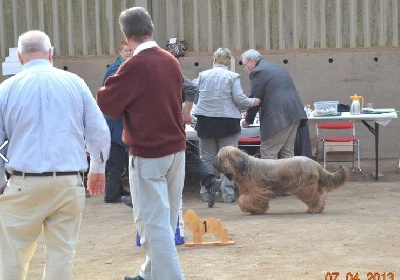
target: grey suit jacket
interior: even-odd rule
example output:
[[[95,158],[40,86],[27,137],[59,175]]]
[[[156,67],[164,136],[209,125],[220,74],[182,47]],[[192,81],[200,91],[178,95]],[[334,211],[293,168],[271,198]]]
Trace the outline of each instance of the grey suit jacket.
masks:
[[[292,79],[287,69],[282,65],[262,59],[260,59],[249,75],[251,82],[251,93],[250,97],[257,97],[262,100],[260,105],[247,110],[246,119],[246,123],[252,124],[257,113],[259,110],[260,122],[260,136],[262,141],[266,140],[274,133],[300,120],[306,120],[307,118],[305,111]]]

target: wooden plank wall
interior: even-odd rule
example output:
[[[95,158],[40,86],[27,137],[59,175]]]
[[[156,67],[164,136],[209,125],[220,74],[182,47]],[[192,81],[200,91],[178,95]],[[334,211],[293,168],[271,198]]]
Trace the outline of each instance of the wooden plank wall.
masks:
[[[0,58],[8,56],[8,47],[16,47],[19,34],[28,30],[40,29],[48,33],[55,48],[55,56],[103,56],[114,55],[118,44],[123,38],[118,26],[118,16],[122,9],[137,5],[146,7],[151,13],[156,27],[155,38],[160,45],[164,46],[170,37],[184,38],[189,42],[189,52],[211,52],[221,46],[237,51],[253,48],[261,50],[285,50],[339,48],[398,47],[399,27],[399,0],[62,0],[0,0]]]

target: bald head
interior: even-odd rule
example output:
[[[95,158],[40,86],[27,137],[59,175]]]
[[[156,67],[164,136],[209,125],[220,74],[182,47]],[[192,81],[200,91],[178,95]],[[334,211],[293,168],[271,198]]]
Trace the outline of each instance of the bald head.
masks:
[[[32,30],[34,31],[29,31],[19,36],[18,43],[18,57],[22,65],[34,59],[46,59],[52,62],[52,52],[50,38],[44,32],[37,30]]]

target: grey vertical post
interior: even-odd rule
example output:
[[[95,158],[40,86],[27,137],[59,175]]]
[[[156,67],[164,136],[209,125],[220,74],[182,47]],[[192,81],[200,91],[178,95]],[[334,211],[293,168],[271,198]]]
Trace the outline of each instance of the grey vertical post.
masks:
[[[269,0],[265,0],[264,5],[265,23],[265,50],[269,50],[270,48],[270,33],[269,10]]]
[[[394,46],[398,46],[398,31],[399,33],[398,24],[399,24],[398,19],[398,1],[396,0],[392,0],[392,8],[393,26],[393,40],[392,45]]]
[[[369,0],[364,0],[363,5],[363,24],[364,42],[364,47],[368,47],[367,48],[371,46],[371,42],[370,25],[370,9]]]
[[[234,16],[235,21],[234,23],[235,29],[235,50],[241,50],[242,46],[241,29],[241,5],[240,0],[237,0],[233,3],[235,3],[235,18]]]
[[[354,0],[350,0],[349,4],[350,18],[350,35],[349,33],[350,39],[350,48],[355,48],[356,46],[356,37],[357,31],[356,26],[357,28],[356,7],[356,1]]]
[[[327,47],[326,42],[326,15],[325,8],[326,10],[325,4],[325,0],[320,0],[320,24],[321,28],[320,33],[320,48],[325,48]]]
[[[283,5],[283,0],[279,0],[278,10],[279,32],[279,49],[285,49],[285,41],[284,37],[285,31],[284,24]]]
[[[69,55],[72,56],[75,54],[74,41],[73,26],[72,28],[73,22],[73,17],[72,4],[72,0],[67,0],[67,24],[68,52]]]
[[[13,28],[14,42],[14,46],[17,46],[18,39],[19,33],[18,26],[18,22],[17,5],[16,7],[17,1],[12,1],[12,5],[13,23]]]
[[[26,25],[26,30],[32,30],[32,13],[31,0],[25,0],[25,7]]]
[[[314,48],[314,0],[308,0],[307,3],[307,48],[310,49]]]
[[[386,40],[386,23],[385,2],[384,0],[380,0],[379,5],[379,46],[385,46]]]
[[[208,1],[207,6],[208,22],[208,45],[207,47],[208,51],[213,51],[213,27],[214,25],[212,5],[211,1]]]
[[[56,55],[61,53],[60,46],[60,32],[59,27],[58,8],[58,0],[52,0],[52,18],[53,34],[53,38],[52,43],[54,47]]]
[[[96,41],[96,49],[97,55],[102,55],[101,31],[100,30],[100,4],[99,0],[95,0],[95,23]]]
[[[221,0],[222,26],[222,43],[223,47],[228,47],[228,31],[227,12],[227,0]]]
[[[82,47],[83,55],[88,55],[88,43],[87,26],[86,22],[87,14],[87,0],[81,0],[81,19],[82,29],[81,27],[82,35]]]
[[[342,48],[342,23],[341,4],[341,0],[336,0],[336,7],[335,11],[336,17],[336,48]]]
[[[6,50],[5,52],[6,46],[4,30],[5,23],[4,22],[4,18],[5,18],[3,6],[4,5],[3,0],[0,0],[0,57],[5,57],[6,55]]]
[[[293,26],[293,49],[299,49],[299,45],[298,30],[298,14],[297,1],[292,1],[292,8]]]
[[[38,29],[44,31],[45,26],[44,21],[44,9],[43,0],[38,0],[37,5],[38,6],[39,24]]]
[[[109,39],[109,54],[114,54],[116,53],[115,42],[114,21],[113,6],[113,0],[107,0],[106,5],[106,14],[108,18]]]
[[[194,29],[193,31],[194,35],[193,40],[194,40],[193,44],[194,48],[194,51],[198,51],[200,50],[199,43],[199,18],[198,5],[198,1],[196,0],[194,0],[193,3],[194,24]]]
[[[183,0],[179,0],[178,2],[179,12],[179,31],[179,38],[184,39],[184,22],[183,5]]]

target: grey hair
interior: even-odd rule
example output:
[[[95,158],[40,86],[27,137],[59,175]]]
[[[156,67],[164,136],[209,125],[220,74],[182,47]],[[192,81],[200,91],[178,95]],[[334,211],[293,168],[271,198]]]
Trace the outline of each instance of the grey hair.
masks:
[[[247,59],[245,60],[249,60],[251,59],[257,62],[259,60],[263,57],[262,56],[257,50],[253,49],[250,49],[246,51],[241,55],[241,57]]]
[[[224,65],[228,66],[229,62],[231,59],[231,51],[227,48],[218,48],[214,53],[213,57],[214,57],[216,63],[220,64],[224,64]]]
[[[132,7],[121,12],[119,19],[120,28],[126,37],[126,38],[131,39],[136,42],[143,42],[144,39],[148,37],[152,37],[153,35],[154,26],[151,18],[148,12],[145,8],[141,7]]]
[[[33,30],[24,33],[19,36],[18,43],[18,52],[22,54],[29,53],[39,52],[48,53],[48,51],[52,48],[50,39],[47,34],[39,30]]]

